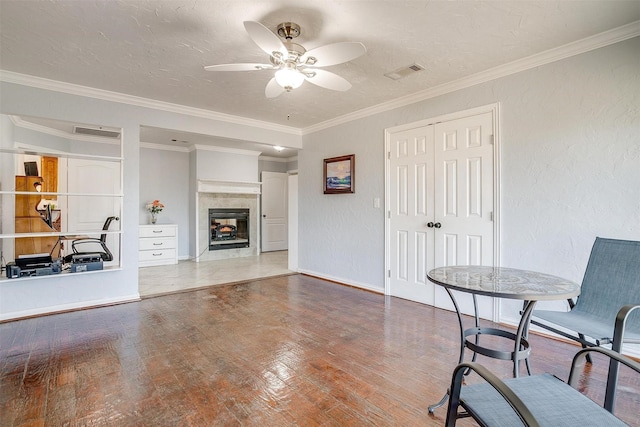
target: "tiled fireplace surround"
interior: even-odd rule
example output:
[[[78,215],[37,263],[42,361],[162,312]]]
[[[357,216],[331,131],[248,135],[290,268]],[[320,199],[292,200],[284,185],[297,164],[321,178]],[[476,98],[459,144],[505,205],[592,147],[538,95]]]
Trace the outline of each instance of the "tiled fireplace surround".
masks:
[[[259,239],[259,228],[258,224],[259,212],[258,194],[253,193],[249,194],[216,191],[233,191],[232,187],[220,189],[210,188],[201,185],[198,192],[198,253],[195,255],[200,255],[197,261],[204,261],[225,259],[258,255]],[[208,243],[209,241],[209,223],[208,210],[214,208],[242,208],[250,210],[249,226],[250,230],[250,247],[246,248],[238,248],[210,251]]]

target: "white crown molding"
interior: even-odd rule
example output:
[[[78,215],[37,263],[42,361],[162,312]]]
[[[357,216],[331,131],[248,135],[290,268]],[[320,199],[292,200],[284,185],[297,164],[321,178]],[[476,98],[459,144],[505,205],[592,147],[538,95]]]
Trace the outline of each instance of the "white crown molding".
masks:
[[[561,60],[593,50],[640,36],[640,21],[635,21],[629,24],[536,54],[466,77],[386,102],[310,126],[302,129],[302,134],[306,135],[341,124],[405,106],[493,80]]]
[[[297,156],[293,156],[285,158],[280,157],[260,156],[260,161],[278,162],[282,163],[286,163],[297,160]]]
[[[196,150],[211,151],[221,152],[228,153],[245,155],[252,156],[260,156],[261,152],[257,151],[241,149],[232,148],[216,146],[212,146],[195,144],[190,151]]]
[[[116,145],[120,145],[120,138],[107,138],[96,136],[75,134],[26,121],[20,117],[15,115],[9,115],[11,122],[17,127],[27,129],[57,137],[86,142],[106,144]]]
[[[153,143],[140,141],[140,147],[143,148],[161,150],[179,152],[183,152],[187,153],[193,150],[188,147],[182,147],[163,144]]]
[[[0,70],[0,81],[48,90],[120,103],[192,116],[252,127],[300,136],[301,130],[293,127],[280,125],[268,122],[192,107],[144,98],[126,94],[78,85],[4,70]]]

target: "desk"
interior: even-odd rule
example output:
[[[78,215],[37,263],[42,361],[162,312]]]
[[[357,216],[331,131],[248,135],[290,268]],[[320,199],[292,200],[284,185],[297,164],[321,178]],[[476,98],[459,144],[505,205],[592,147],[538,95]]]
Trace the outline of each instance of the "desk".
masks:
[[[428,280],[445,288],[451,299],[455,308],[460,326],[461,340],[459,363],[463,362],[465,348],[469,348],[473,353],[473,362],[478,354],[498,359],[514,361],[513,377],[518,377],[519,362],[524,360],[529,374],[530,374],[529,360],[530,348],[527,338],[530,319],[536,302],[543,300],[565,300],[579,295],[581,289],[578,284],[556,276],[530,271],[498,267],[468,266],[452,266],[433,269],[427,275]],[[517,333],[497,328],[480,327],[476,295],[483,295],[492,297],[523,300],[524,306]],[[475,326],[465,330],[461,313],[452,290],[471,293],[473,297]],[[502,337],[514,341],[513,351],[501,351],[481,346],[479,341],[482,334]],[[429,407],[430,413],[446,402],[447,394],[441,401]]]

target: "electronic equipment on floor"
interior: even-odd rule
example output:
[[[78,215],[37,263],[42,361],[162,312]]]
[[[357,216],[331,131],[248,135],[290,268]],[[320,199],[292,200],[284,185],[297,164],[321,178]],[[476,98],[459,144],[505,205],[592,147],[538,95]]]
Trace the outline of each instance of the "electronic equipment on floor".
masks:
[[[12,262],[7,263],[6,268],[6,274],[7,278],[12,278],[49,275],[60,273],[62,269],[61,260],[53,260],[50,254],[45,253],[41,254],[21,255]]]
[[[103,261],[100,253],[79,253],[71,255],[71,265],[70,270],[72,273],[79,272],[94,271],[103,269]]]

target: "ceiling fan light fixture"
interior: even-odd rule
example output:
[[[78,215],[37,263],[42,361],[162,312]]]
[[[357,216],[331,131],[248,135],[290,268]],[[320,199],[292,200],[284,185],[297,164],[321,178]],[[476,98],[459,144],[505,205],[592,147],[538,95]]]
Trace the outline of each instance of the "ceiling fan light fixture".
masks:
[[[315,86],[336,91],[345,91],[351,88],[351,83],[335,73],[317,68],[340,64],[350,61],[366,53],[366,47],[361,42],[339,42],[314,48],[308,51],[303,46],[292,41],[300,35],[300,26],[291,22],[285,22],[279,25],[275,34],[267,27],[257,21],[244,21],[244,26],[249,36],[259,48],[269,55],[269,63],[265,64],[248,63],[224,64],[205,66],[206,71],[240,71],[275,70],[275,76],[270,79],[265,88],[265,96],[270,99],[279,96],[285,91],[289,92],[301,86],[306,79]]]
[[[304,81],[305,76],[294,68],[287,67],[280,70],[276,71],[275,76],[276,82],[287,91],[290,91],[297,88],[301,86]]]

